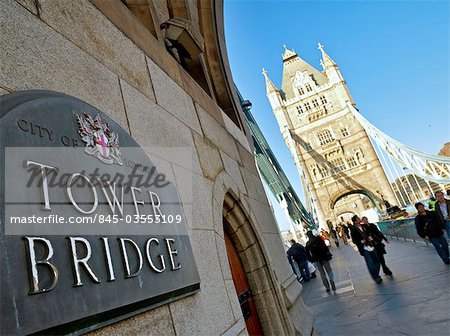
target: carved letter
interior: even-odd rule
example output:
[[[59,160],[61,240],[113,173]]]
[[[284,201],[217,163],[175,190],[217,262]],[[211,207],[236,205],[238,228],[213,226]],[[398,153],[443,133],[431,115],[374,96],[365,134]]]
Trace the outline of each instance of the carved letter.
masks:
[[[159,196],[155,192],[149,191],[148,192],[149,196],[152,206],[154,215],[163,215],[160,209],[161,202]],[[155,204],[155,202],[154,195],[155,197],[157,202]]]
[[[134,204],[135,208],[136,215],[139,216],[140,214],[138,207],[138,204],[140,204],[144,205],[144,202],[142,201],[138,201],[136,198],[135,191],[139,191],[140,194],[141,192],[141,188],[131,187],[131,191]]]
[[[23,131],[26,132],[30,132],[29,128],[25,127],[29,124],[28,123],[26,120],[20,119],[17,123],[19,128]]]
[[[80,173],[73,173],[67,183],[66,191],[70,200],[76,209],[80,212],[84,214],[92,214],[96,209],[98,205],[98,198],[95,186],[92,184],[88,177]],[[72,194],[71,185],[73,181],[77,176],[79,176],[85,179],[90,187],[93,193],[94,199],[94,203],[91,209],[86,211],[80,208],[76,202],[75,201]]]
[[[87,263],[91,256],[91,247],[89,242],[85,238],[79,237],[68,237],[70,242],[71,254],[72,265],[74,274],[74,282],[73,286],[75,287],[84,285],[81,280],[80,269],[80,264],[92,279],[95,283],[101,283],[90,267]],[[86,251],[86,256],[83,258],[79,258],[76,245],[77,245],[77,242],[83,244]]]
[[[105,258],[107,263],[108,271],[108,281],[114,281],[115,279],[115,275],[110,251],[108,238],[104,237],[100,238],[103,240],[105,253]]]
[[[34,165],[40,167],[41,174],[42,180],[42,187],[44,199],[44,210],[51,210],[49,200],[48,192],[47,173],[46,169],[48,169],[56,171],[59,170],[55,167],[49,166],[39,163],[32,161],[27,161],[25,166]]]
[[[120,204],[118,198],[115,192],[116,190],[116,184],[117,183],[113,182],[113,187],[111,186],[111,182],[109,181],[103,181],[99,179],[100,182],[102,186],[102,190],[109,205],[113,215],[115,214],[115,211],[116,203],[121,216],[123,217],[123,201],[124,191],[122,186],[120,187],[121,191],[121,199]],[[112,195],[113,200],[111,202],[111,200],[106,189],[103,185],[103,182],[107,184]]]
[[[171,247],[171,243],[175,243],[175,240],[171,238],[166,238],[167,250],[168,248],[169,255],[171,262],[172,267],[172,271],[176,270],[181,269],[181,265],[179,262],[177,267],[176,265],[175,267],[175,261],[173,256],[178,254],[178,251],[176,250],[172,250]]]
[[[131,239],[127,238],[119,238],[124,263],[125,277],[128,278],[138,276],[143,266],[143,260],[141,252],[139,249],[138,245]],[[139,265],[137,269],[134,273],[131,273],[130,268],[127,251],[126,249],[125,242],[126,242],[130,243],[132,247],[133,246],[135,250],[139,260],[138,265]]]
[[[154,241],[158,246],[159,244],[159,242],[157,238],[149,238],[146,244],[146,252],[147,260],[153,270],[159,273],[163,272],[166,268],[164,258],[164,256],[160,254],[158,256],[160,259],[162,267],[159,269],[155,266],[151,258],[150,249],[151,243]]]
[[[50,291],[55,287],[58,280],[58,271],[56,267],[50,260],[54,254],[53,248],[49,240],[41,237],[23,237],[26,243],[26,246],[28,258],[28,264],[30,288],[29,294],[36,294]],[[39,280],[39,276],[37,266],[40,265],[47,266],[50,271],[51,276],[52,280],[51,284],[44,288],[40,288]],[[41,260],[36,260],[36,256],[34,248],[35,244],[38,241],[45,245],[47,250],[47,255],[45,259]]]

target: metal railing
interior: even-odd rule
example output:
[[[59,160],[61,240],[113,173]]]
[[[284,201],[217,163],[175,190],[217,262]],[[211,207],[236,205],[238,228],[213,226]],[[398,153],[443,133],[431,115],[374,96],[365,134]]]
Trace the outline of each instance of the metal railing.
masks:
[[[390,237],[391,239],[395,238],[398,240],[411,241],[415,243],[425,243],[428,247],[429,242],[419,236],[416,231],[414,218],[404,218],[406,219],[393,220],[381,221],[377,223],[379,228],[384,235]]]

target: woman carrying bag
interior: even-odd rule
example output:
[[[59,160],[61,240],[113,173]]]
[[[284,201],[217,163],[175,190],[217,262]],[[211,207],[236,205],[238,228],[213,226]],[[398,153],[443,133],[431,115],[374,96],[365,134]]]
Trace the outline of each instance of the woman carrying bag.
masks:
[[[313,262],[315,266],[319,271],[323,284],[325,287],[327,292],[330,292],[331,288],[334,292],[336,289],[333,272],[331,267],[330,260],[332,259],[332,255],[322,239],[322,238],[316,236],[315,237],[311,230],[307,232],[308,241],[305,246],[309,261]]]

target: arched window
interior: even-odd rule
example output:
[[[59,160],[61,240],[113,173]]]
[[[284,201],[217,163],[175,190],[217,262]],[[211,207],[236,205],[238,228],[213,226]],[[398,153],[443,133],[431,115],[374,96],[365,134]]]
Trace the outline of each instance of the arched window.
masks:
[[[312,88],[310,84],[308,83],[306,84],[305,85],[307,92],[311,92],[312,90]]]
[[[328,143],[330,143],[334,141],[334,138],[330,130],[326,129],[318,133],[317,137],[319,141],[320,145],[324,145]]]

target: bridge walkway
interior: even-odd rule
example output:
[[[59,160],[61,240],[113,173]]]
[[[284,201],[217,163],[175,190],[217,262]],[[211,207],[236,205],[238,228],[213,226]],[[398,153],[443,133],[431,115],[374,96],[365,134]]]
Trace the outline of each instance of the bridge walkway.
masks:
[[[330,335],[336,336],[341,335],[431,335],[435,336],[450,335],[450,266],[444,264],[433,249],[422,244],[392,240],[390,244],[386,244],[387,253],[386,262],[395,275],[392,279],[381,272],[383,282],[380,286],[371,280],[363,258],[352,245],[342,245],[338,248],[332,247],[333,258],[332,263],[337,290],[335,293],[326,293],[319,276],[304,285],[303,298],[305,302],[314,312],[316,316],[315,329],[316,333],[323,336]]]

